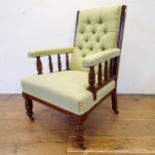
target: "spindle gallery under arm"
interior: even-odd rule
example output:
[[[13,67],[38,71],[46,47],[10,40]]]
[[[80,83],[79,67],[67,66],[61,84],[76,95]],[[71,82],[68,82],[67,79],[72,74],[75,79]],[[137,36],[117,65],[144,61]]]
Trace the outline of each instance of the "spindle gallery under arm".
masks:
[[[77,18],[76,25],[74,46],[67,48],[53,49],[41,50],[29,52],[29,57],[36,58],[36,63],[38,75],[33,76],[26,78],[22,80],[22,86],[23,96],[25,99],[25,104],[28,117],[33,120],[33,100],[70,115],[74,121],[75,125],[75,131],[77,143],[81,149],[86,149],[86,146],[84,142],[84,130],[83,125],[89,113],[93,111],[107,96],[111,96],[112,102],[112,108],[116,114],[118,113],[117,104],[117,91],[116,93],[119,62],[120,58],[123,35],[126,13],[126,6],[125,5],[121,6],[103,7],[94,9],[82,10],[77,12]],[[41,59],[44,56],[48,57],[49,65],[49,73],[43,74],[43,68]],[[53,63],[52,56],[57,54],[57,60],[58,72],[53,72]],[[65,60],[66,67],[64,71],[62,68],[61,55],[65,55]],[[71,62],[69,62],[69,54],[72,54]]]

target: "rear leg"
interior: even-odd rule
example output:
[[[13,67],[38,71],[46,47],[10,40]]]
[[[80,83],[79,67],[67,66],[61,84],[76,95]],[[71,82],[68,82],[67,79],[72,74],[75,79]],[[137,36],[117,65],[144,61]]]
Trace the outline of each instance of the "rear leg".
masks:
[[[112,108],[117,115],[119,113],[118,108],[117,99],[117,95],[116,88],[111,95],[112,103]]]

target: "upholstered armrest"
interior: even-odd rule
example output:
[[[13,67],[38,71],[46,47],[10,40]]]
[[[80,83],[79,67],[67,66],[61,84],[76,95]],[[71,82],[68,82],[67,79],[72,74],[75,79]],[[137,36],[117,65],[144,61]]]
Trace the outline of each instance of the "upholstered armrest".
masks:
[[[75,47],[69,47],[67,48],[63,48],[51,49],[47,49],[34,51],[30,51],[28,54],[28,56],[33,58],[34,57],[46,56],[51,55],[63,54],[68,53],[72,53],[74,48]]]
[[[82,64],[84,67],[89,67],[94,66],[105,61],[118,56],[120,55],[120,49],[116,48],[112,49],[108,49],[103,52],[100,52],[90,55],[83,59]]]

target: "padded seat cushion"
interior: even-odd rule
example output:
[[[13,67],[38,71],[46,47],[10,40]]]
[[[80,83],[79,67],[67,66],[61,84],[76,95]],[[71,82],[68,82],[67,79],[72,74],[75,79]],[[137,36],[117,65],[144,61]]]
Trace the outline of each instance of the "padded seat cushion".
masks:
[[[88,74],[87,72],[79,71],[64,71],[62,72],[57,72],[48,74],[40,75],[36,75],[22,80],[22,88],[23,92],[43,100],[48,102],[49,103],[78,115],[81,115],[88,111],[88,110],[102,98],[115,87],[115,82],[113,81],[108,84],[97,92],[97,98],[94,102],[93,100],[93,96],[91,92],[87,90],[88,84]]]

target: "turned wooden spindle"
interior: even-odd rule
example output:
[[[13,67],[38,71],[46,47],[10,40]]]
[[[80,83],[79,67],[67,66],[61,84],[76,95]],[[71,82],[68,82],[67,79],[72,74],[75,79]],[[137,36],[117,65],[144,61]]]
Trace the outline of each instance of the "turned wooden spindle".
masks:
[[[89,77],[88,82],[89,80],[89,85],[88,89],[93,91],[95,87],[94,85],[95,83],[95,73],[94,66],[92,67],[90,67],[89,72]]]
[[[42,74],[43,73],[42,69],[43,71],[42,63],[40,57],[36,57],[37,61],[36,63],[38,74]]]
[[[61,58],[59,53],[58,56],[58,70],[61,71],[62,70],[61,67]]]
[[[52,59],[51,55],[48,56],[49,60],[49,68],[51,74],[53,71],[53,66]]]
[[[114,74],[118,74],[118,70],[119,62],[119,57],[115,57],[117,58],[114,58],[114,67],[113,72]]]
[[[69,70],[69,57],[67,52],[66,55],[66,70]]]
[[[114,59],[111,59],[110,62],[110,76],[112,77],[114,73]]]
[[[106,82],[108,75],[108,62],[106,60],[105,62],[104,75],[104,79]]]
[[[102,64],[101,62],[98,66],[98,84],[99,86],[102,82]]]

